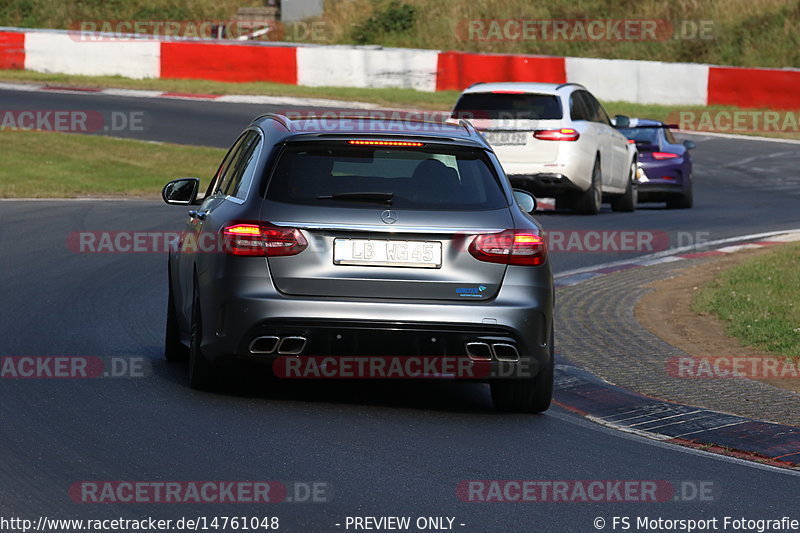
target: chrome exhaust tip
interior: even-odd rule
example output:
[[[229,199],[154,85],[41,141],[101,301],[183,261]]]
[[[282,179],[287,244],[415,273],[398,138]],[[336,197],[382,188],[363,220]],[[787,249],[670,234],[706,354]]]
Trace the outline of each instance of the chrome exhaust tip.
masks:
[[[289,336],[281,339],[278,349],[278,354],[283,355],[299,355],[304,350],[307,340],[305,337],[297,336]]]
[[[489,345],[484,342],[467,342],[465,345],[466,352],[469,358],[476,361],[490,361],[492,358],[492,351]]]
[[[496,359],[499,361],[508,362],[518,362],[520,358],[517,348],[513,345],[504,343],[497,343],[492,345],[492,350]]]
[[[258,355],[263,354],[270,354],[274,352],[280,339],[275,336],[261,336],[252,340],[249,346],[250,353]]]

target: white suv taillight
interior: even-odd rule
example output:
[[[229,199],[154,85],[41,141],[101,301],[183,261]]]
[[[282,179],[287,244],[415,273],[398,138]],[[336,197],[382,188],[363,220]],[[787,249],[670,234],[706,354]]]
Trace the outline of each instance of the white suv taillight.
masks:
[[[533,136],[537,139],[541,140],[556,141],[576,141],[579,139],[580,135],[578,131],[572,128],[562,128],[558,129],[538,130],[533,132]]]
[[[469,246],[469,251],[471,255],[480,261],[512,265],[531,266],[537,266],[543,264],[546,258],[546,245],[543,237],[537,232],[513,230],[507,230],[500,233],[480,235],[476,236]]]
[[[221,231],[222,239],[225,252],[231,255],[244,256],[265,256],[269,257],[297,255],[306,249],[308,245],[307,241],[300,230],[293,228],[285,228],[272,226],[264,223],[246,222],[231,222],[224,226]]]

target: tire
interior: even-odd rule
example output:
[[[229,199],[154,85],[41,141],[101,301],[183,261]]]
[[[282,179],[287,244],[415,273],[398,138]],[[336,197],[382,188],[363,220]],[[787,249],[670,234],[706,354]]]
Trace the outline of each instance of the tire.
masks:
[[[202,322],[199,293],[196,280],[195,283],[192,309],[191,332],[191,340],[189,354],[189,383],[192,388],[202,390],[208,390],[212,389],[215,383],[215,378],[214,369],[202,353],[201,343],[202,337]]]
[[[177,313],[175,307],[171,276],[169,268],[168,269],[168,292],[167,313],[164,354],[166,360],[171,362],[186,361],[189,356],[189,352],[186,347],[182,344],[180,337],[180,330],[178,322]]]
[[[627,182],[627,186],[624,194],[614,199],[611,203],[612,210],[620,212],[631,212],[635,211],[638,201],[638,187],[636,183],[636,161],[632,162]]]
[[[583,214],[593,215],[599,213],[602,203],[602,176],[599,156],[595,161],[593,169],[589,188],[580,195],[575,205],[575,210]]]
[[[491,395],[495,408],[501,411],[521,413],[541,413],[548,409],[552,401],[554,378],[554,334],[551,326],[550,339],[550,355],[548,363],[532,378],[507,379],[494,381],[490,384]]]
[[[687,209],[693,207],[693,180],[690,174],[689,186],[687,190],[684,194],[668,196],[666,200],[666,205],[668,209]]]

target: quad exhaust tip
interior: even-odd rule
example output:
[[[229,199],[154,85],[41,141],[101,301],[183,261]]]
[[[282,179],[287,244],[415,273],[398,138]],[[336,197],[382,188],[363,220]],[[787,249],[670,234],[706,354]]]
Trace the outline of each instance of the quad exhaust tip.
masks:
[[[488,343],[482,342],[469,342],[465,344],[466,352],[470,359],[478,361],[490,361],[492,358],[492,351]]]
[[[515,362],[519,361],[519,354],[517,348],[513,345],[505,343],[497,343],[492,345],[492,350],[496,359],[499,361],[508,362]]]
[[[251,354],[273,354],[280,340],[280,338],[275,336],[261,336],[252,340],[249,346],[249,350]]]
[[[305,337],[299,336],[290,336],[282,339],[278,347],[278,354],[283,355],[299,355],[304,350],[307,340]]]
[[[261,355],[272,354],[276,352],[280,355],[299,355],[305,348],[307,341],[306,337],[298,336],[290,336],[281,338],[276,336],[260,336],[252,340],[249,346],[249,353],[256,355]]]
[[[494,359],[498,361],[507,362],[518,362],[520,358],[519,353],[515,345],[504,343],[496,343],[490,344],[486,342],[467,342],[465,345],[466,352],[470,359],[477,361],[490,361]]]

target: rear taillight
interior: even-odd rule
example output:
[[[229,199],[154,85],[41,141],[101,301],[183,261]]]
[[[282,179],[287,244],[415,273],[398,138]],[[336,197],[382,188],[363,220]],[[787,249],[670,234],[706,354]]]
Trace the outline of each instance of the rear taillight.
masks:
[[[481,261],[495,263],[514,265],[535,266],[543,264],[546,258],[546,246],[543,237],[536,232],[507,230],[501,233],[481,235],[476,236],[469,247],[469,251],[472,256]]]
[[[627,142],[629,144],[634,144],[637,142],[633,139],[628,139]]]
[[[559,128],[561,129],[540,130],[534,131],[533,135],[536,139],[552,141],[575,141],[579,139],[580,135],[578,131],[572,128]]]
[[[653,158],[657,160],[661,160],[668,159],[677,158],[680,156],[679,155],[675,153],[663,152],[652,152],[651,154]]]
[[[298,229],[277,227],[262,223],[240,222],[233,222],[226,225],[221,231],[222,239],[225,252],[231,255],[244,256],[289,256],[298,254],[307,248],[308,244],[304,236]]]

